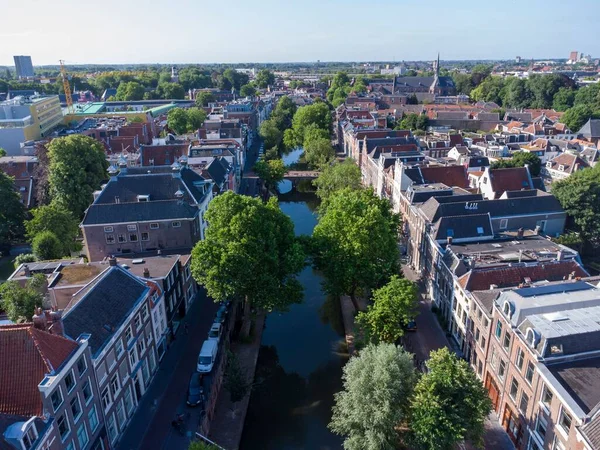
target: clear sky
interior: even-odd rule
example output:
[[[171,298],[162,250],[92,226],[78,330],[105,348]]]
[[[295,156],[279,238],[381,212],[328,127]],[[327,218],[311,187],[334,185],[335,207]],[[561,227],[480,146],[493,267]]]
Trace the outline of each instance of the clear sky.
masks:
[[[600,58],[600,0],[395,0],[211,0],[20,0],[2,2],[2,21],[0,27],[0,65],[14,65],[12,55],[31,55],[34,65],[56,64],[62,58],[69,64],[88,63],[166,63],[324,61],[432,60],[439,50],[442,59],[491,59],[568,57],[570,50],[577,50]]]

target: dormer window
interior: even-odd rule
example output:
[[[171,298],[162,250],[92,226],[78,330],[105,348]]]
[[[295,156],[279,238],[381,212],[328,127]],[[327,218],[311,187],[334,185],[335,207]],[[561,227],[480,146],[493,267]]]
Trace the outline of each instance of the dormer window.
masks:
[[[140,202],[148,202],[150,196],[148,195],[137,195],[137,201]]]
[[[526,341],[532,346],[530,347],[535,347],[536,343],[536,338],[535,333],[532,328],[528,328],[526,331]]]
[[[33,445],[37,439],[38,438],[38,434],[36,429],[34,425],[33,424],[29,426],[28,426],[23,435],[22,442],[25,449],[28,450],[33,447]]]
[[[504,315],[510,319],[512,315],[512,309],[510,303],[507,301],[505,301],[503,305],[503,311]]]
[[[561,171],[565,171],[565,166],[561,164],[560,166],[559,164],[558,170]]]
[[[550,346],[550,353],[552,356],[559,355],[563,354],[563,348],[562,344],[556,344]]]
[[[546,164],[547,169],[548,168],[552,168],[552,162],[548,161]]]

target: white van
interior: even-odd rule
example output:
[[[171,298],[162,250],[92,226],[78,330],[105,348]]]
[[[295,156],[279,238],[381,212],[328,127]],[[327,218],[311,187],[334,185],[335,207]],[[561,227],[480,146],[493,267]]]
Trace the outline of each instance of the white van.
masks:
[[[215,340],[205,340],[203,344],[198,358],[197,367],[197,371],[201,373],[208,373],[212,371],[213,366],[216,359],[218,348],[218,342]]]
[[[213,323],[208,333],[208,340],[213,340],[217,342],[217,344],[220,340],[222,332],[222,327],[221,323],[220,323],[214,322],[216,323]]]

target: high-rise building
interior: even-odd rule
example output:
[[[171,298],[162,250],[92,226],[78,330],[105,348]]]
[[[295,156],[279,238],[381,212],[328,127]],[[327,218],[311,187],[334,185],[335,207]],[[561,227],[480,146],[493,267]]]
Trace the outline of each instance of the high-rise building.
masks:
[[[34,77],[34,71],[32,63],[31,56],[25,56],[21,55],[19,56],[14,56],[14,60],[16,69],[17,78],[25,78]]]
[[[579,56],[578,51],[571,51],[570,53],[569,60],[573,62],[577,61],[579,58]]]

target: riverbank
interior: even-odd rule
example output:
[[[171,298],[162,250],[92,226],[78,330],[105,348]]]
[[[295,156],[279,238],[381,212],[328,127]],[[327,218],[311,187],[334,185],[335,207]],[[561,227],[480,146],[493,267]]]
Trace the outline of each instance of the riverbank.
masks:
[[[221,389],[218,396],[215,413],[210,425],[209,438],[220,446],[227,450],[238,450],[241,441],[244,425],[252,390],[239,402],[233,404],[230,399],[230,395],[227,389]],[[237,356],[239,363],[247,377],[248,382],[254,379],[264,326],[266,314],[261,312],[255,319],[253,326],[252,340],[248,343],[237,342],[231,345],[230,350]]]
[[[349,355],[354,355],[355,353],[356,330],[354,325],[357,312],[349,296],[343,296],[340,298],[342,315],[345,333],[345,338]],[[365,298],[358,297],[357,302],[361,310],[362,311],[366,310],[368,302]]]

